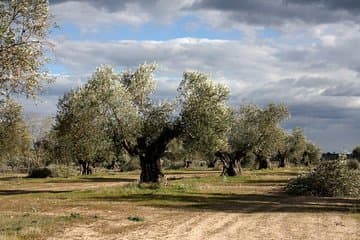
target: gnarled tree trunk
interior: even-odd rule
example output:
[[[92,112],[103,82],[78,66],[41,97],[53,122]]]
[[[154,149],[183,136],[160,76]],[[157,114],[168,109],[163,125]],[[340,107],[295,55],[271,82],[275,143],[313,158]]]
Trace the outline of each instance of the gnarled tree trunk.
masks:
[[[161,172],[161,168],[160,159],[155,156],[147,156],[143,157],[140,157],[141,172],[140,177],[140,182],[152,182],[156,183],[161,181],[164,176],[165,175]]]
[[[164,128],[164,129],[158,138],[153,141],[150,145],[146,146],[142,141],[138,141],[138,146],[140,154],[141,173],[140,178],[140,182],[161,182],[164,176],[164,175],[161,171],[161,164],[160,159],[163,155],[169,142],[174,138],[180,135],[181,131],[176,128]]]
[[[278,167],[282,167],[280,168],[286,167],[287,161],[287,155],[286,153],[282,153],[279,151],[278,153],[279,163]]]
[[[79,162],[80,170],[80,174],[83,175],[88,175],[92,174],[92,166],[91,168],[90,163],[91,162],[87,161],[80,160]]]
[[[223,164],[223,170],[221,174],[221,176],[225,175],[230,176],[234,176],[241,175],[242,171],[241,166],[241,160],[243,156],[242,152],[240,151],[236,151],[232,153],[225,152],[221,151],[219,151],[215,153],[215,156],[221,160]]]
[[[258,161],[259,159],[259,169],[266,169],[271,168],[271,164],[269,158],[263,156],[259,156]]]

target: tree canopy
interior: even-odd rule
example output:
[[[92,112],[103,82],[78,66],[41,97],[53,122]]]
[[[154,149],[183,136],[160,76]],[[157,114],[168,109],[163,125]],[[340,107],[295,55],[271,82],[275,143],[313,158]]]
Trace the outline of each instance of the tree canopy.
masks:
[[[229,92],[225,86],[213,82],[207,75],[196,72],[186,72],[178,89],[179,95],[175,102],[155,102],[150,98],[155,89],[155,81],[152,77],[157,65],[152,64],[142,64],[134,71],[127,71],[117,74],[112,67],[106,66],[99,67],[87,83],[82,87],[67,93],[59,102],[55,130],[61,145],[67,145],[67,141],[72,146],[69,151],[80,151],[90,156],[79,155],[78,159],[92,159],[101,152],[101,146],[105,148],[112,148],[115,156],[124,151],[130,155],[139,157],[142,169],[141,180],[145,182],[154,181],[159,181],[162,176],[160,162],[160,158],[164,153],[169,142],[176,137],[181,138],[186,146],[191,147],[195,150],[205,152],[213,151],[226,145],[226,135],[229,128],[230,110],[226,103]],[[93,149],[89,146],[98,146]],[[75,143],[79,144],[73,149]],[[92,149],[87,150],[87,146]]]
[[[34,96],[44,83],[49,82],[43,67],[46,60],[45,53],[48,48],[49,44],[47,40],[50,24],[48,8],[49,4],[47,0],[32,0],[26,1],[8,0],[0,1],[0,95],[4,96],[13,93],[24,94],[28,96]]]
[[[235,110],[229,137],[229,144],[234,151],[240,150],[245,153],[250,152],[254,153],[257,157],[260,164],[260,168],[267,167],[268,158],[277,151],[283,143],[284,137],[284,130],[280,127],[280,123],[289,117],[289,113],[287,107],[282,104],[270,104],[264,108],[251,104],[247,104],[241,106],[236,112]]]

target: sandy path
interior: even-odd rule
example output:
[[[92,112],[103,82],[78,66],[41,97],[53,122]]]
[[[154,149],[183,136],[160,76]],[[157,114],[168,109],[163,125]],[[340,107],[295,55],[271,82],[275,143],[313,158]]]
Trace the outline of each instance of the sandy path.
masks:
[[[356,240],[360,239],[360,224],[351,218],[343,216],[335,216],[331,214],[325,215],[310,214],[282,213],[262,213],[248,214],[226,213],[203,213],[189,218],[180,224],[176,220],[168,224],[161,223],[135,232],[129,232],[127,235],[117,236],[117,239],[166,239],[170,240],[183,239],[191,240],[204,239],[212,240],[235,239],[253,240],[258,239],[276,240],[285,239],[303,239],[332,240],[339,239]]]
[[[215,240],[234,239],[253,240],[257,239],[276,240],[287,239],[300,240],[304,239],[321,240],[360,240],[360,223],[353,218],[347,215],[336,213],[254,213],[250,214],[246,213],[206,212],[201,211],[195,212],[183,212],[177,211],[167,212],[167,217],[161,217],[161,211],[169,211],[167,210],[160,210],[159,216],[154,216],[142,223],[134,223],[127,220],[120,216],[112,215],[111,218],[118,217],[116,221],[109,219],[96,222],[89,226],[85,225],[77,226],[65,231],[61,237],[50,239],[54,240],[84,239],[88,240],[103,239],[143,240],[158,239],[177,240],[181,239],[186,240],[197,240],[202,239]],[[111,233],[105,234],[98,230],[105,226],[125,229],[118,233]],[[154,209],[148,210],[144,206],[143,213],[148,212],[148,214],[153,214]]]

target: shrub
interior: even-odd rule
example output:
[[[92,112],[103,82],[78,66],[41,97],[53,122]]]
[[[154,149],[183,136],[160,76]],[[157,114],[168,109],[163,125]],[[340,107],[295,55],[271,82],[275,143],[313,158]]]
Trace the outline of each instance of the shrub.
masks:
[[[51,177],[52,173],[50,169],[48,168],[34,168],[30,170],[28,177],[31,178],[44,178]]]
[[[360,168],[360,164],[358,160],[356,159],[350,159],[347,161],[347,165],[349,169],[355,170],[359,170]]]
[[[162,165],[164,169],[170,169],[175,170],[180,169],[185,167],[185,165],[184,161],[178,161],[164,160]]]
[[[77,175],[77,171],[71,166],[63,165],[50,165],[49,168],[51,171],[51,177],[56,177],[67,178],[72,176],[76,176]]]
[[[346,160],[331,160],[329,161],[322,161],[318,167],[312,172],[304,176],[301,176],[289,182],[285,189],[289,194],[302,195],[330,196],[352,196],[356,197],[360,196],[360,171],[349,168]]]
[[[122,172],[123,171],[132,171],[140,169],[140,161],[138,159],[134,158],[135,159],[132,159],[120,166]]]

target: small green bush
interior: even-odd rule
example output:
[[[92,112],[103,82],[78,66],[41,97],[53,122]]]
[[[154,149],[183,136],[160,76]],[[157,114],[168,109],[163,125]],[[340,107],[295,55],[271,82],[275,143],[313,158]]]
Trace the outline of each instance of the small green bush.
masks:
[[[48,168],[34,168],[30,170],[28,177],[31,178],[44,178],[51,177],[52,175],[52,173],[50,169]]]
[[[322,161],[318,167],[312,172],[307,175],[299,177],[289,182],[285,189],[289,194],[302,195],[331,196],[347,196],[360,197],[360,171],[357,169],[350,169],[348,165],[346,160],[336,160]]]
[[[360,169],[360,164],[358,160],[356,159],[350,159],[347,161],[347,165],[349,169],[356,170]]]

